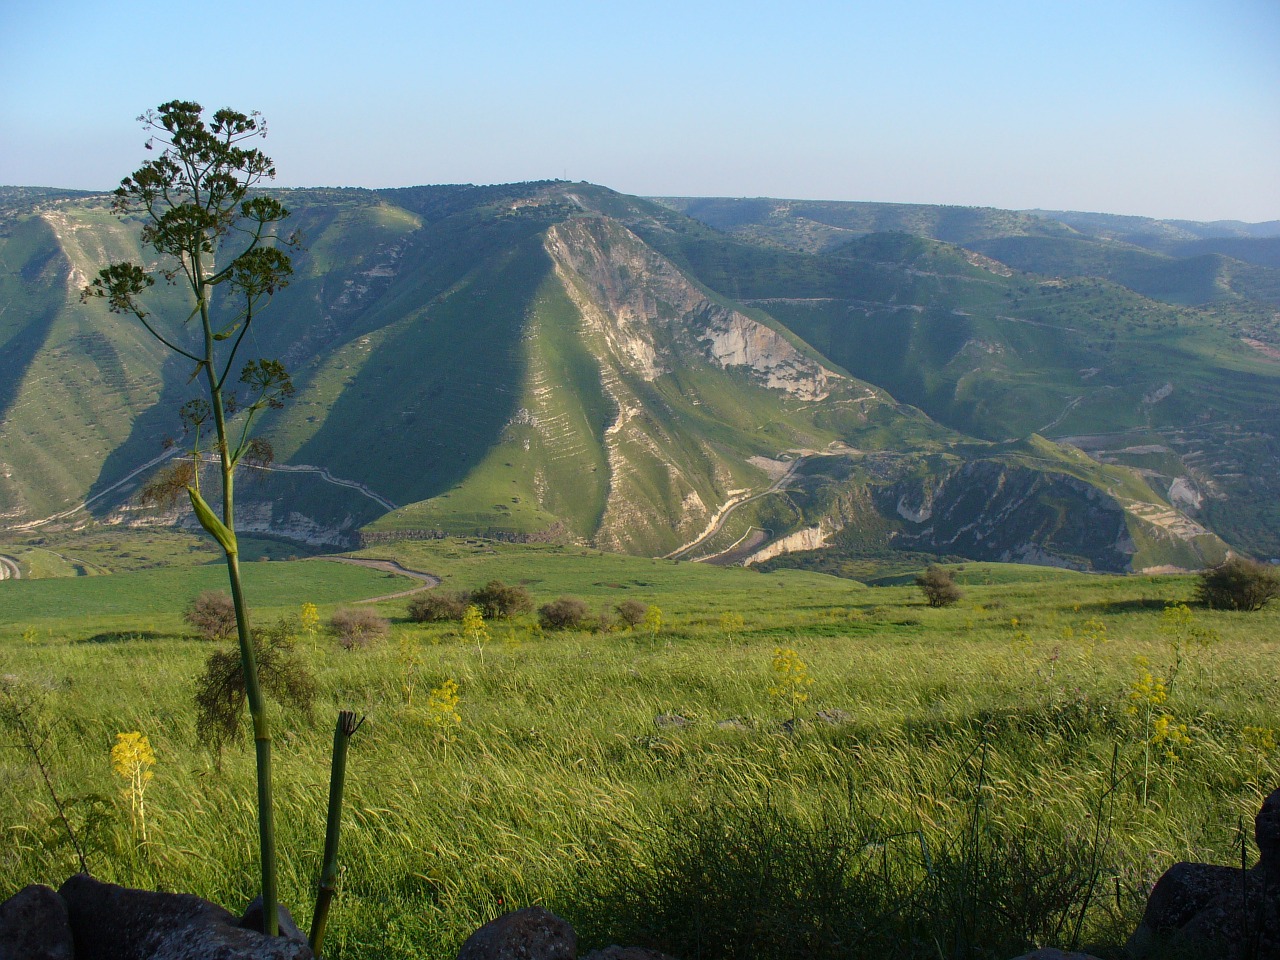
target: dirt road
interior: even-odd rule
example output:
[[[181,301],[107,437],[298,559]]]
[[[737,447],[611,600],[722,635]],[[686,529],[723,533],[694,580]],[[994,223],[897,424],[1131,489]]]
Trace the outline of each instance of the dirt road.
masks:
[[[409,596],[438,586],[442,582],[439,578],[426,572],[411,570],[392,560],[338,556],[321,556],[313,559],[357,565],[423,581],[420,585],[410,589],[355,602],[362,603],[370,603]]]

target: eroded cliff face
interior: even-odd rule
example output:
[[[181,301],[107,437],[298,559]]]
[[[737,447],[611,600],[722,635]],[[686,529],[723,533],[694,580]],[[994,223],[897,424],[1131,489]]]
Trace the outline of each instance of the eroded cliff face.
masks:
[[[969,462],[946,474],[899,482],[876,492],[877,505],[885,514],[893,514],[903,522],[895,541],[905,548],[963,555],[985,560],[1027,562],[1072,568],[1122,572],[1129,569],[1136,548],[1128,528],[1125,512],[1118,502],[1072,476],[1037,471],[992,461]]]
[[[817,401],[827,397],[836,374],[805,355],[773,328],[713,301],[668,261],[617,222],[601,217],[582,217],[556,225],[548,231],[546,246],[554,262],[575,276],[578,295],[591,301],[606,322],[602,329],[619,359],[648,381],[671,369],[673,362],[687,362],[691,354],[725,369],[745,366],[762,386],[783,390],[801,400]]]
[[[894,543],[902,548],[966,556],[981,560],[1028,563],[1084,570],[1127,572],[1148,567],[1151,557],[1173,560],[1172,567],[1197,568],[1214,561],[1222,543],[1195,524],[1159,522],[1148,515],[1151,505],[1127,503],[1073,476],[990,460],[964,463],[952,471],[903,480],[875,489],[873,496],[878,512],[898,523]]]
[[[806,356],[771,327],[714,301],[668,261],[617,222],[601,217],[580,217],[550,227],[544,245],[561,285],[581,316],[583,339],[599,363],[600,383],[614,414],[602,432],[609,468],[608,492],[595,543],[603,549],[663,554],[695,538],[711,523],[735,484],[728,464],[709,442],[674,429],[660,392],[647,387],[669,372],[701,366],[721,371],[746,370],[757,387],[777,389],[802,402],[825,399],[838,375]],[[668,397],[672,404],[698,401]]]

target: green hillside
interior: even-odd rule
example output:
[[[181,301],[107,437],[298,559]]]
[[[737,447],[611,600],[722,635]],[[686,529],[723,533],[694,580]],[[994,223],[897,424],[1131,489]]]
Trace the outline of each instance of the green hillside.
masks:
[[[1280,554],[1273,458],[1280,366],[1269,354],[1276,324],[1254,299],[1267,271],[1211,255],[1198,274],[1166,255],[1086,237],[1065,224],[1009,211],[772,201],[651,202],[584,183],[280,191],[306,244],[249,348],[285,361],[298,393],[261,423],[277,459],[245,484],[242,528],[324,545],[461,534],[574,542],[622,552],[751,560],[818,541],[847,555],[897,548],[1105,569],[1202,566],[1233,547]],[[133,225],[114,221],[102,199],[33,192],[5,200],[0,292],[14,308],[2,313],[0,512],[15,530],[136,517],[130,496],[179,430],[174,411],[187,395],[190,369],[166,363],[139,327],[78,303],[77,290],[106,258],[138,257]],[[982,542],[916,519],[923,498],[945,504],[958,529],[986,530]],[[995,256],[1003,244],[1042,265],[1056,257],[1064,277],[1032,274]],[[1066,531],[1095,499],[1107,520],[1082,539]],[[733,237],[707,224],[736,218]],[[1153,298],[1133,292],[1147,276]]]

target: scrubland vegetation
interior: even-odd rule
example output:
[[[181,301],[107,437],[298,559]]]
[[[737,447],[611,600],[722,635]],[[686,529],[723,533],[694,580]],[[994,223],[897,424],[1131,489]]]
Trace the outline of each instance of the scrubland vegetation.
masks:
[[[949,565],[962,599],[931,608],[909,577],[884,588],[798,571],[752,572],[554,547],[453,540],[382,548],[408,567],[440,575],[442,591],[474,593],[495,580],[527,589],[535,607],[469,629],[465,620],[411,621],[408,598],[351,608],[354,600],[412,586],[367,570],[313,561],[246,565],[255,626],[295,616],[291,652],[317,684],[312,717],[275,705],[281,900],[305,918],[313,900],[326,798],[324,775],[335,710],[353,709],[369,718],[351,743],[339,895],[328,927],[329,957],[449,957],[477,925],[509,908],[540,902],[573,922],[585,948],[615,942],[651,946],[680,957],[1007,957],[1030,945],[1076,946],[1116,957],[1157,876],[1179,858],[1238,865],[1260,798],[1280,783],[1276,709],[1280,603],[1249,614],[1197,605],[1195,577],[1110,577],[988,564]],[[195,692],[211,646],[181,620],[212,567],[0,585],[0,706],[5,712],[0,897],[30,882],[59,883],[80,864],[30,746],[34,744],[92,872],[128,885],[190,891],[239,909],[257,889],[250,748],[228,744],[220,759],[199,741]],[[390,636],[346,648],[325,625],[343,608],[371,610],[391,621]],[[535,608],[563,597],[578,599],[590,614],[583,629],[544,629]],[[154,761],[133,742],[133,767],[114,749],[120,733],[144,735]]]

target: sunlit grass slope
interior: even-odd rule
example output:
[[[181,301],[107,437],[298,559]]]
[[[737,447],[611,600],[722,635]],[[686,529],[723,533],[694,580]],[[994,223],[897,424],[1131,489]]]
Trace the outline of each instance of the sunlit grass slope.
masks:
[[[276,771],[282,898],[297,915],[308,915],[318,863],[334,710],[352,707],[369,718],[351,745],[343,829],[343,881],[325,952],[340,960],[452,957],[476,926],[508,909],[541,903],[576,925],[580,952],[621,942],[685,956],[936,958],[939,942],[1006,957],[1044,945],[1118,957],[1156,877],[1177,859],[1238,863],[1237,820],[1251,818],[1280,775],[1273,707],[1280,609],[1247,615],[1167,607],[1191,596],[1190,577],[1110,577],[978,563],[954,567],[965,596],[953,608],[929,609],[911,585],[871,588],[795,570],[768,574],[608,555],[576,548],[450,540],[388,547],[406,565],[441,574],[448,588],[473,588],[494,577],[526,585],[539,603],[568,592],[599,609],[632,598],[662,609],[658,630],[544,632],[529,616],[491,624],[488,642],[463,641],[455,626],[408,624],[403,599],[380,605],[396,622],[386,644],[345,653],[326,635],[297,647],[321,687],[315,718],[279,713]],[[116,577],[54,583],[58,613],[24,636],[20,626],[0,628],[0,675],[52,727],[47,758],[55,790],[104,816],[87,841],[91,869],[103,879],[149,888],[192,890],[238,910],[255,892],[252,766],[248,746],[230,748],[219,765],[195,740],[190,684],[211,646],[178,635],[176,618],[148,602],[115,616],[110,630],[135,632],[128,642],[79,643],[107,627],[71,606],[78,590]],[[58,883],[78,867],[49,821],[54,812],[39,773],[22,751],[4,750],[0,766],[11,800],[0,813],[2,897],[30,882]],[[146,797],[148,842],[141,845],[107,758],[116,733],[146,733],[158,757]],[[341,592],[307,577],[331,575],[337,564],[251,564],[292,571],[269,595],[280,609]],[[1170,682],[1156,712],[1181,732],[1178,742],[1154,742],[1142,692],[1148,672]],[[460,723],[441,722],[429,696],[448,679],[458,683]]]

